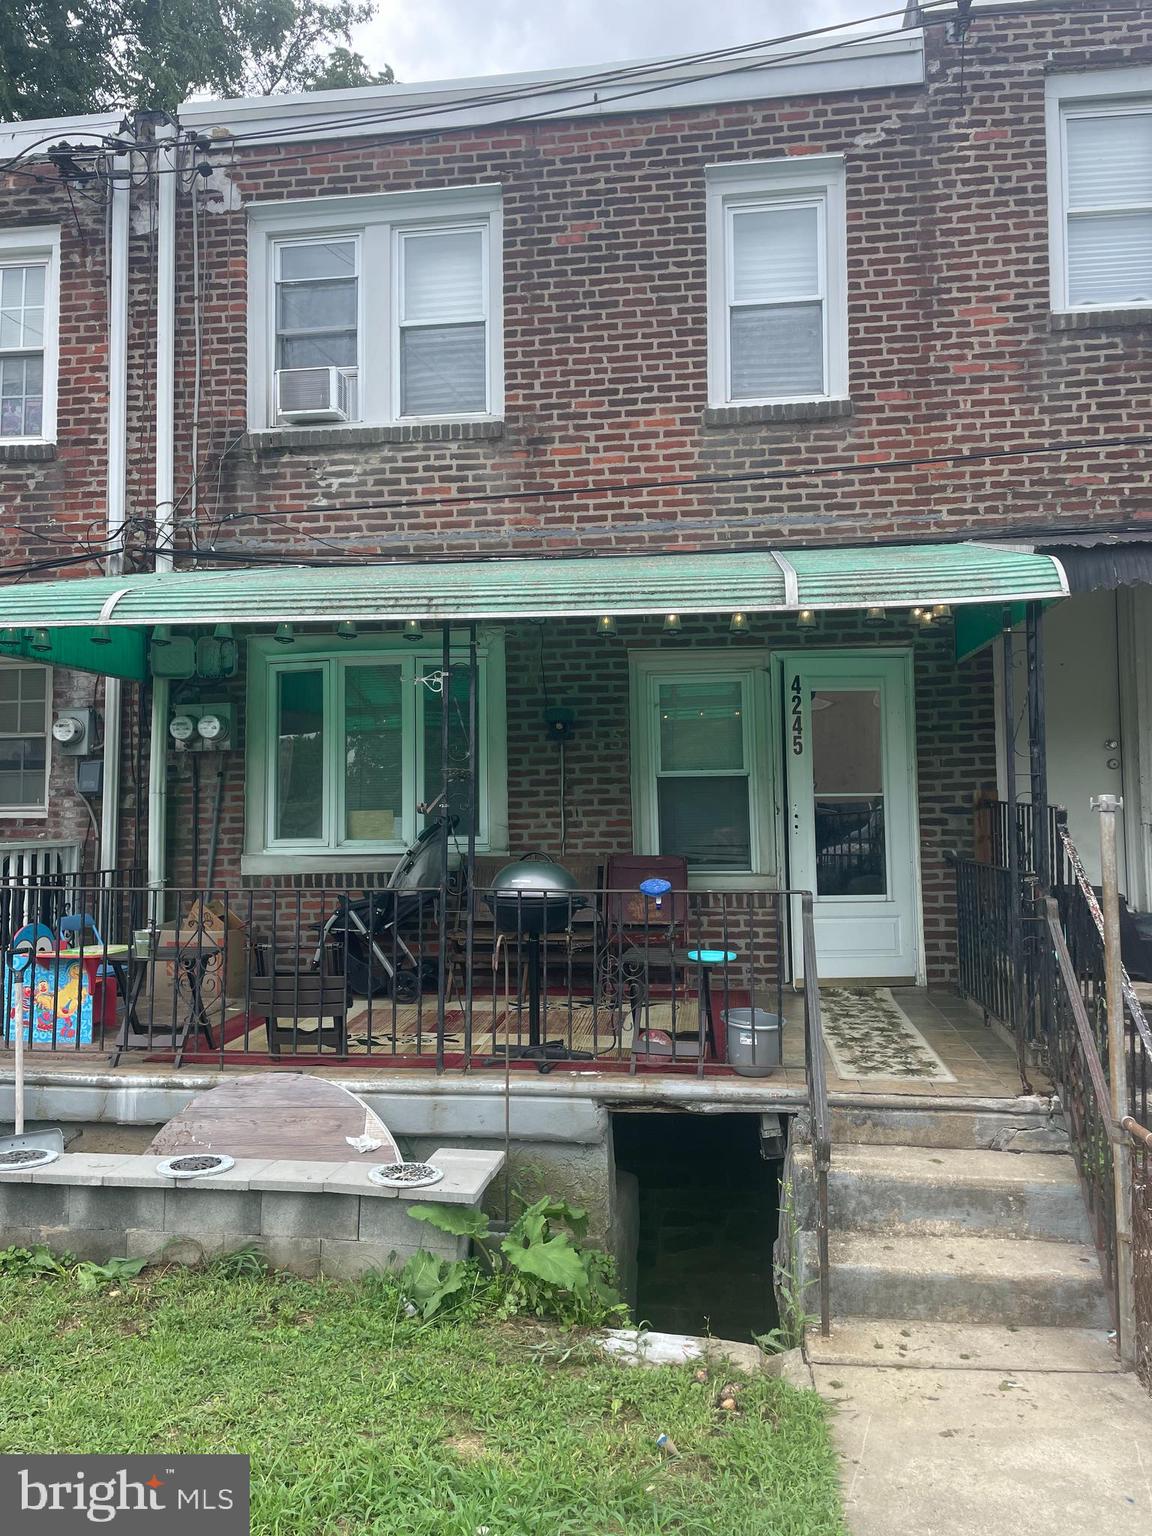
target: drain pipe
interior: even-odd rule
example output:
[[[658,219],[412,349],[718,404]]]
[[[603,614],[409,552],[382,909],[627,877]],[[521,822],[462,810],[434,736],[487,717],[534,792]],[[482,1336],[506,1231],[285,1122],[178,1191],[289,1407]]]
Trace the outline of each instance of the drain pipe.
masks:
[[[123,570],[123,536],[126,519],[127,479],[126,475],[129,227],[131,188],[129,155],[117,154],[112,159],[108,259],[108,345],[106,534],[107,538],[106,574],[117,575]],[[106,677],[104,695],[103,792],[101,814],[101,862],[114,869],[118,856],[121,767],[123,682],[120,678]]]
[[[178,157],[176,124],[170,121],[157,126],[156,342],[155,363],[155,568],[158,573],[172,570],[175,527],[175,415],[174,408],[177,178]],[[167,774],[169,679],[152,677],[148,785],[147,879],[155,918],[159,923],[164,918],[162,893],[166,882]]]

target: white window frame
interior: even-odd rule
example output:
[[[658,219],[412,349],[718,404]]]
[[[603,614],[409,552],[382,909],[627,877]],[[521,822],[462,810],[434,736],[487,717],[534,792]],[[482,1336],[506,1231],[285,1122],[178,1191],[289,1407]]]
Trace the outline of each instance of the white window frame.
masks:
[[[424,822],[415,807],[423,795],[424,757],[423,705],[428,693],[416,683],[423,669],[441,667],[442,651],[434,639],[418,646],[394,636],[342,640],[334,635],[315,635],[288,648],[263,635],[249,641],[248,661],[245,847],[243,872],[252,873],[316,869],[357,868],[403,852],[415,839]],[[400,665],[404,700],[405,738],[403,766],[403,818],[393,839],[385,840],[348,839],[341,834],[345,825],[344,780],[336,771],[341,747],[346,665]],[[286,671],[325,670],[324,711],[325,751],[323,796],[326,828],[322,838],[286,840],[275,837],[275,810],[277,678]],[[479,636],[478,659],[482,675],[479,754],[478,852],[500,851],[507,847],[507,765],[504,643],[502,631],[495,630]],[[467,662],[458,645],[452,653],[456,666]]]
[[[714,407],[736,407],[848,398],[849,386],[845,164],[843,155],[818,155],[771,161],[727,163],[706,168],[706,203],[708,295],[708,363],[709,403]],[[735,213],[798,205],[815,205],[819,210],[820,265],[824,320],[824,391],[818,394],[731,398],[730,301],[732,270],[731,222]]]
[[[41,431],[39,435],[0,435],[0,445],[47,443],[56,443],[59,351],[60,230],[58,226],[33,226],[0,230],[0,268],[43,264],[46,269],[43,363],[44,385]]]
[[[500,187],[489,184],[431,192],[402,192],[343,197],[320,197],[281,203],[256,203],[249,206],[248,405],[250,431],[264,431],[290,427],[274,413],[276,262],[277,246],[310,240],[358,239],[359,281],[358,425],[389,426],[434,422],[502,420],[504,407],[503,354],[502,216]],[[398,237],[404,233],[453,232],[468,228],[482,229],[487,357],[487,410],[417,416],[400,414]],[[337,430],[345,423],[330,423]]]
[[[702,676],[739,681],[744,691],[744,720],[749,790],[749,816],[752,866],[749,871],[690,869],[689,887],[716,890],[764,889],[775,884],[778,869],[774,788],[776,769],[770,726],[772,715],[772,690],[769,652],[763,649],[702,648],[687,652],[667,650],[630,652],[631,777],[634,850],[643,854],[660,854],[658,787],[658,685],[678,681],[698,682]]]
[[[45,691],[44,708],[45,765],[43,794],[40,802],[35,805],[12,805],[0,803],[0,818],[7,820],[27,820],[44,819],[48,816],[52,762],[53,677],[51,668],[40,663],[5,658],[0,661],[0,667],[7,669],[36,670],[43,673]],[[40,733],[16,732],[0,732],[0,739],[23,739]]]
[[[1054,313],[1083,313],[1152,308],[1152,300],[1141,304],[1110,301],[1096,304],[1070,304],[1068,296],[1068,267],[1067,124],[1070,118],[1152,113],[1152,67],[1069,75],[1053,75],[1046,78],[1046,129],[1051,306]]]

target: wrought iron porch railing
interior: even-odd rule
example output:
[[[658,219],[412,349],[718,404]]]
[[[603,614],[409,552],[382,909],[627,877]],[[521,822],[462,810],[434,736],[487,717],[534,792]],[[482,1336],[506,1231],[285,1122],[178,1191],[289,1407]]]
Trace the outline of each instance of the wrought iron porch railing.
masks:
[[[1147,1382],[1152,1387],[1152,1153],[1143,1132],[1149,1123],[1152,1088],[1152,1033],[1134,988],[1124,977],[1124,1029],[1128,1116],[1122,1127],[1114,1121],[1108,1087],[1109,1066],[1103,926],[1096,894],[1085,874],[1061,809],[1049,808],[1046,825],[1051,886],[1042,894],[1034,872],[1035,820],[1030,807],[983,806],[986,816],[983,848],[1005,862],[956,861],[959,989],[1013,1031],[1022,1060],[1028,1048],[1041,1055],[1063,1105],[1105,1275],[1117,1310],[1120,1246],[1114,1177],[1117,1157],[1131,1160],[1130,1243],[1135,1299],[1136,1361]],[[1014,868],[1006,863],[1011,828],[1016,838]]]
[[[539,1063],[614,1059],[631,1070],[715,1071],[726,1065],[726,1016],[734,1010],[758,1010],[761,1026],[776,1017],[787,1034],[788,925],[804,899],[794,892],[688,893],[637,905],[636,892],[575,891],[550,899],[543,917],[525,894],[496,922],[484,892],[446,892],[442,944],[439,888],[394,892],[365,886],[334,890],[258,888],[166,891],[171,922],[156,919],[156,892],[111,878],[76,876],[0,888],[0,944],[6,954],[20,929],[32,923],[46,953],[34,968],[34,998],[25,997],[4,967],[5,1041],[10,1040],[18,1008],[37,1010],[30,1049],[139,1051],[162,1058],[235,1061],[245,1057],[363,1057],[472,1070],[513,1060]],[[751,1029],[752,1068],[767,1067],[780,1037],[771,1028]],[[68,945],[53,942],[65,918],[73,918]]]

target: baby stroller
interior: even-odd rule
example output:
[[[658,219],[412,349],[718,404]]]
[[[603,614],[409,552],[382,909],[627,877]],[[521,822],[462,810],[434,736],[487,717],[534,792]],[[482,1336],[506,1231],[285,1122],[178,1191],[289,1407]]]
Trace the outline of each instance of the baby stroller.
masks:
[[[326,949],[343,958],[343,971],[350,991],[363,996],[389,994],[398,1002],[412,1002],[420,995],[422,980],[420,962],[400,930],[419,933],[424,920],[434,908],[437,897],[428,888],[436,883],[433,873],[437,864],[442,823],[438,820],[430,822],[394,867],[387,888],[353,901],[341,896],[334,912],[322,926],[313,965],[320,970]],[[449,833],[456,822],[449,821]]]

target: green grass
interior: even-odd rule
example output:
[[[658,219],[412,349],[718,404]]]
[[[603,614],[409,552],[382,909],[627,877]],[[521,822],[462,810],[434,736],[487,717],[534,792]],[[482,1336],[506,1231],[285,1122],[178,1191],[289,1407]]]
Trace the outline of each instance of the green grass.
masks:
[[[675,1532],[699,1536],[842,1536],[834,1458],[820,1401],[766,1377],[742,1383],[735,1415],[716,1406],[724,1376],[697,1382],[691,1369],[635,1369],[602,1360],[580,1339],[534,1323],[418,1323],[403,1317],[391,1281],[353,1287],[281,1277],[229,1279],[214,1273],[172,1269],[83,1296],[72,1279],[0,1276],[0,1452],[241,1452],[252,1458],[253,1532],[260,1536],[473,1536],[483,1526],[494,1536],[618,1536]],[[675,1440],[682,1459],[669,1462],[653,1443],[662,1430]]]

